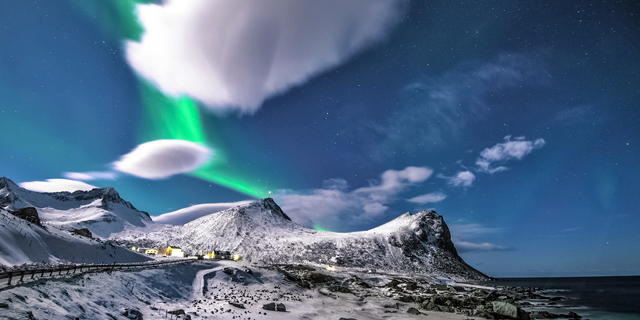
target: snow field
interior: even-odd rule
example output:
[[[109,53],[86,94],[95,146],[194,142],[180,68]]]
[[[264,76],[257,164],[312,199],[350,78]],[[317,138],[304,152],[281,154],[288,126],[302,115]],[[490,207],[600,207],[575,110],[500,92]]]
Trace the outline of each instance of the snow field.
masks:
[[[123,313],[126,308],[135,308],[141,311],[145,319],[166,319],[166,311],[182,309],[194,319],[278,319],[327,319],[354,318],[359,320],[376,319],[423,319],[425,315],[412,315],[407,313],[408,307],[417,307],[411,303],[398,303],[398,310],[388,305],[396,305],[397,301],[383,295],[360,296],[356,294],[333,292],[323,289],[306,289],[288,280],[280,272],[230,261],[196,261],[190,264],[135,271],[118,271],[111,273],[93,273],[74,276],[62,279],[42,279],[0,291],[0,302],[8,305],[8,309],[0,309],[1,319],[29,319],[29,312],[34,319],[124,319]],[[449,313],[429,312],[428,319],[466,319],[462,316]],[[288,308],[286,312],[269,311],[262,309],[263,305],[271,302],[282,303]],[[382,284],[389,282],[385,275],[376,275],[366,280],[373,283]],[[243,303],[246,309],[235,308],[229,302]]]

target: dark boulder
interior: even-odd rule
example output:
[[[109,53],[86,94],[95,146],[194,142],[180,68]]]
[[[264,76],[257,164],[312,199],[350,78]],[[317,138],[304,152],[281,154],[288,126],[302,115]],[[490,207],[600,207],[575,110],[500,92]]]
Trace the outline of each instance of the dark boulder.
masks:
[[[10,211],[10,213],[19,218],[27,221],[41,226],[41,222],[36,208],[32,207],[26,207],[14,211]]]
[[[418,315],[423,314],[415,308],[411,307],[407,310],[407,313],[415,315]]]
[[[92,234],[90,230],[86,228],[82,228],[80,229],[72,229],[71,232],[75,234],[90,238],[92,238]]]
[[[243,304],[234,302],[229,302],[229,304],[233,306],[241,309],[245,309],[245,306]]]
[[[139,310],[135,309],[125,309],[125,312],[122,314],[126,317],[130,319],[141,320],[143,320],[143,315]]]
[[[515,306],[509,303],[505,302],[494,301],[493,303],[492,301],[493,308],[493,312],[496,314],[507,317],[513,319],[517,319],[518,315],[518,308]]]
[[[276,311],[276,304],[274,302],[270,302],[272,303],[264,304],[262,308],[265,310],[274,311]]]
[[[286,308],[284,304],[280,303],[279,302],[276,306],[276,311],[285,312],[286,312]]]

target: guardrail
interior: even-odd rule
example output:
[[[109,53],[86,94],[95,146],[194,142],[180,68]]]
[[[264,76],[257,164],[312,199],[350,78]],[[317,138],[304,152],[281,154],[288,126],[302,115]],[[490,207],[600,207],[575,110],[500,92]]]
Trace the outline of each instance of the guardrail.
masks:
[[[13,284],[19,284],[27,281],[45,278],[53,278],[76,274],[91,272],[109,272],[139,268],[157,267],[163,265],[167,265],[184,263],[196,260],[193,259],[179,259],[180,260],[146,262],[128,263],[98,264],[87,264],[63,265],[54,267],[28,270],[17,270],[8,272],[0,273],[0,286],[4,285],[9,286]]]

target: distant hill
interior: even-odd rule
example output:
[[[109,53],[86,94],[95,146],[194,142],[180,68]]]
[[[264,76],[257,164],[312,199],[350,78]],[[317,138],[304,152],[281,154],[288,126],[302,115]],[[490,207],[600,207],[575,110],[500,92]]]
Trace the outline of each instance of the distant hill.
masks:
[[[73,262],[74,263],[101,263],[124,262],[141,262],[151,259],[121,247],[117,246],[50,226],[41,226],[16,217],[7,210],[0,209],[0,265],[7,267],[27,263],[41,263],[56,264]]]
[[[30,191],[19,186],[9,179],[4,177],[0,177],[0,209],[15,210],[27,207],[36,207],[40,219],[46,224],[55,226],[66,230],[87,228],[96,236],[107,238],[113,234],[122,232],[128,229],[144,228],[154,225],[148,213],[136,209],[130,202],[123,200],[113,188],[98,188],[87,191],[45,193]]]
[[[448,228],[442,217],[434,211],[427,210],[414,214],[405,213],[396,219],[379,227],[364,232],[340,233],[319,231],[303,227],[293,222],[270,197],[248,204],[242,205],[202,217],[182,226],[170,227],[162,231],[124,237],[117,239],[126,243],[148,246],[177,245],[188,251],[196,251],[227,250],[242,255],[243,259],[258,263],[296,263],[322,265],[329,265],[400,272],[412,272],[465,280],[480,280],[489,278],[467,264],[459,256],[452,242]]]

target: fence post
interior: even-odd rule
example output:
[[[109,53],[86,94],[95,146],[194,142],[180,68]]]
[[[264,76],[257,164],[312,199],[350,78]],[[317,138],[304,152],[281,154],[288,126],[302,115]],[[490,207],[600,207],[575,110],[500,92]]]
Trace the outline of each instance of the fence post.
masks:
[[[32,272],[31,279],[35,279],[34,278],[36,272],[35,268]]]
[[[21,276],[19,282],[23,282],[24,274],[25,276],[25,272],[23,269],[21,272]]]
[[[9,272],[9,276],[7,285],[11,285],[12,276],[12,272]]]

